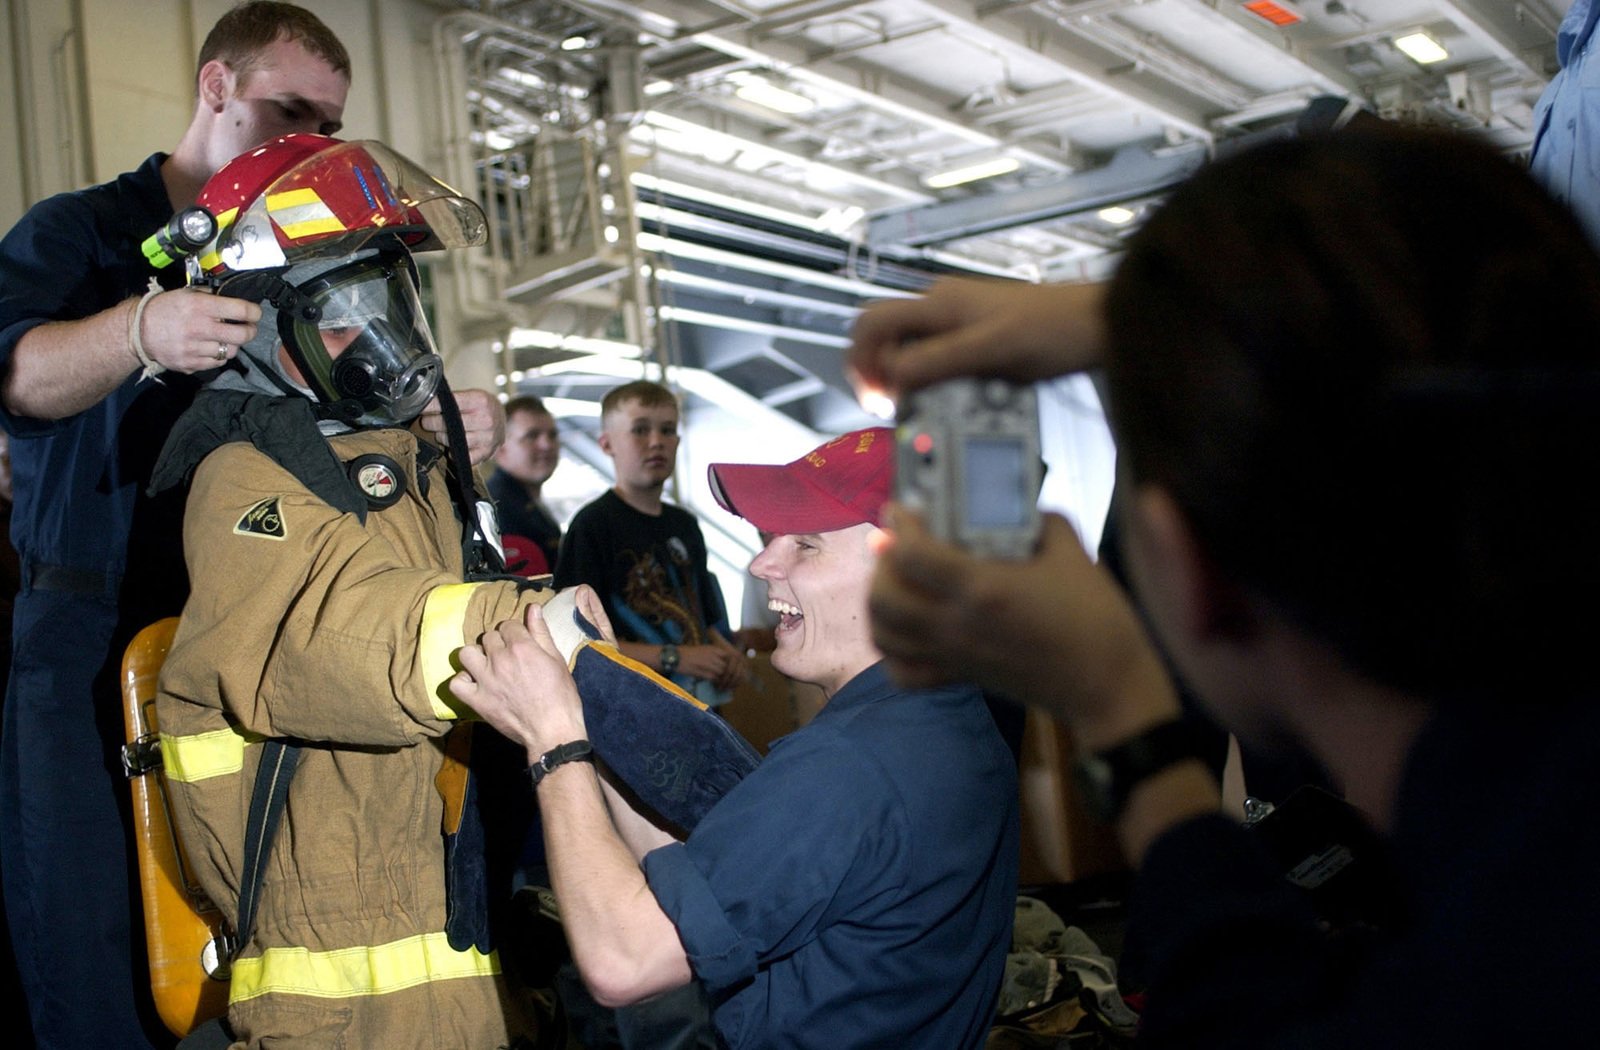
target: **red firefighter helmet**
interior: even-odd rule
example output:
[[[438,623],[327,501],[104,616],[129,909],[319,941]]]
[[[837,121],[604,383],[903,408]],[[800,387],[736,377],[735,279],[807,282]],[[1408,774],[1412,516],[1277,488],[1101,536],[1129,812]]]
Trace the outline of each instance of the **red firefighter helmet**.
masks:
[[[196,201],[217,219],[218,236],[198,254],[200,269],[209,276],[281,266],[310,259],[346,256],[375,237],[387,234],[413,252],[479,245],[486,241],[486,220],[479,206],[378,141],[344,141],[321,135],[293,134],[276,139],[229,161],[206,184]]]

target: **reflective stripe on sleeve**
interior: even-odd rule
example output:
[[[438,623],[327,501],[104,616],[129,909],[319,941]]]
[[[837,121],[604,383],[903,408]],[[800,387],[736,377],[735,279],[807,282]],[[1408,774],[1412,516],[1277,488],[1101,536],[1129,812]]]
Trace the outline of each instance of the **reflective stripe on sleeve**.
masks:
[[[159,736],[165,777],[173,781],[191,783],[219,776],[239,774],[242,770],[244,750],[247,744],[258,742],[263,738],[235,728],[226,728],[199,734],[180,736],[163,733]]]
[[[320,952],[298,947],[270,947],[260,956],[233,961],[229,1000],[235,1004],[268,994],[286,994],[335,999],[382,995],[438,981],[499,975],[499,956],[493,952],[486,955],[472,948],[460,953],[449,947],[445,932],[410,937],[384,945],[364,946]]]
[[[459,669],[454,657],[461,647],[467,606],[479,583],[444,584],[433,589],[426,598],[421,625],[419,643],[419,666],[436,716],[442,719],[459,719],[469,714],[447,689],[447,682]]]

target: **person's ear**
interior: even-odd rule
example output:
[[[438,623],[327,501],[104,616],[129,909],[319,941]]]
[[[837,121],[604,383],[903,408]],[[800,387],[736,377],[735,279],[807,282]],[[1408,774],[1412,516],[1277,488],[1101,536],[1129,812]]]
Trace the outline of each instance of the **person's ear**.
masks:
[[[597,443],[601,450],[609,456],[614,456],[609,433],[603,426],[598,435]]]
[[[228,99],[233,93],[236,82],[235,72],[226,64],[219,59],[213,59],[203,65],[198,75],[197,88],[201,103],[214,112],[220,112]]]
[[[1134,564],[1141,597],[1149,604],[1159,603],[1170,625],[1196,642],[1235,642],[1243,640],[1255,630],[1255,609],[1247,593],[1216,563],[1200,543],[1184,510],[1164,487],[1148,483],[1137,490],[1130,515],[1130,538],[1136,549]]]

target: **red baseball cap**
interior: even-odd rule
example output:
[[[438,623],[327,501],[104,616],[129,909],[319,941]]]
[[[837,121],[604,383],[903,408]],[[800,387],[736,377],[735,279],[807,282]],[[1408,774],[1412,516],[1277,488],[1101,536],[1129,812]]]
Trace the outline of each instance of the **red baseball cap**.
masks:
[[[879,524],[883,505],[891,496],[895,461],[894,430],[883,426],[853,431],[827,442],[786,465],[712,464],[709,468],[710,488],[721,506],[767,532],[779,535],[831,532],[863,523]]]

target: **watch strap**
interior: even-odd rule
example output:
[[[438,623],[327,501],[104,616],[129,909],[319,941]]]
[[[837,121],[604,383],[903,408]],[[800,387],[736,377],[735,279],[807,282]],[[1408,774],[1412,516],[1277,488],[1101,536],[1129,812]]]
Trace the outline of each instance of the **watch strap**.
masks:
[[[666,643],[660,647],[660,661],[663,674],[669,676],[675,674],[680,663],[681,655],[676,644]]]
[[[588,739],[579,739],[558,746],[542,754],[537,761],[527,769],[532,783],[535,787],[550,773],[561,766],[574,761],[593,761],[593,747]]]
[[[1120,815],[1135,787],[1145,780],[1178,763],[1191,759],[1208,760],[1214,742],[1193,722],[1183,717],[1151,726],[1129,739],[1108,749],[1080,756],[1074,763],[1074,774],[1083,804],[1093,818],[1104,823],[1111,823]]]

